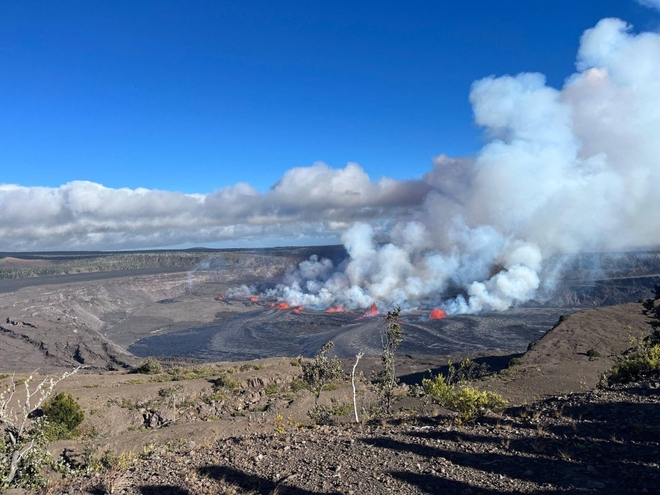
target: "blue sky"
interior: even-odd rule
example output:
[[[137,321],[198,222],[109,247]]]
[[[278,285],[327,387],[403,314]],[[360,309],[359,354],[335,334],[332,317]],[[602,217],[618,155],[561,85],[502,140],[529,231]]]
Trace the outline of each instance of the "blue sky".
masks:
[[[468,100],[471,82],[486,76],[538,71],[546,75],[550,86],[559,87],[572,72],[581,33],[605,17],[619,17],[634,25],[635,31],[658,29],[657,13],[631,0],[406,2],[132,1],[95,2],[69,1],[2,2],[0,15],[0,183],[55,187],[74,180],[88,180],[109,187],[143,188],[204,194],[240,182],[247,182],[263,193],[289,169],[322,161],[336,169],[357,161],[374,180],[385,175],[399,180],[419,177],[431,169],[431,158],[442,153],[454,156],[472,155],[484,144]]]
[[[480,246],[506,246],[505,238],[534,243],[542,252],[656,247],[660,242],[660,226],[641,220],[660,200],[656,185],[660,179],[660,0],[395,2],[227,1],[58,1],[0,2],[0,251],[118,249],[326,244],[346,241],[353,226],[363,221],[361,246],[390,239],[414,258],[424,251],[471,253]],[[484,241],[483,233],[490,228],[499,239]]]

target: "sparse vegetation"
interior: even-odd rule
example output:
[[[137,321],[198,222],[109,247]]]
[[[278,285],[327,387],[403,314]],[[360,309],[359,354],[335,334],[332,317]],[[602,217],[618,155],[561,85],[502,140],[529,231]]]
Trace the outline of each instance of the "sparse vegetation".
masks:
[[[163,372],[162,366],[159,361],[152,357],[149,357],[134,371],[139,374],[155,375],[159,374]]]
[[[218,390],[225,389],[231,391],[235,391],[238,387],[238,382],[230,377],[230,373],[226,372],[221,373],[220,376],[213,381],[213,386],[214,390]]]
[[[48,451],[43,419],[33,417],[34,411],[42,406],[51,395],[59,382],[77,372],[80,368],[76,368],[72,371],[63,373],[59,378],[47,377],[32,387],[33,376],[21,381],[24,389],[23,394],[18,390],[19,384],[12,376],[9,384],[0,394],[0,424],[2,428],[0,443],[0,479],[2,488],[18,487],[27,488],[33,488],[45,484],[45,479],[41,474],[41,470],[51,463],[51,457]]]
[[[280,389],[278,385],[274,384],[270,384],[272,385],[267,386],[265,391],[266,395],[270,397],[273,396],[277,395],[280,393]]]
[[[290,390],[295,393],[301,390],[307,389],[308,388],[305,382],[301,380],[295,379],[297,380],[292,380],[290,384],[289,385]]]
[[[597,350],[593,349],[588,349],[590,350],[587,350],[586,354],[589,358],[589,360],[593,360],[592,361],[597,359],[602,355]]]
[[[173,409],[176,409],[176,404],[177,398],[180,392],[184,390],[182,385],[174,385],[174,386],[163,388],[159,390],[158,395],[163,399],[170,404]]]
[[[375,385],[380,409],[383,414],[391,415],[395,389],[399,383],[395,373],[395,353],[402,341],[402,330],[399,321],[399,315],[402,308],[398,308],[393,311],[388,313],[386,317],[387,326],[381,333],[382,354],[381,358],[383,369],[375,375]]]
[[[302,380],[315,395],[315,405],[317,407],[321,392],[325,389],[335,380],[341,378],[343,372],[341,367],[341,363],[337,357],[329,358],[328,354],[334,345],[333,341],[329,341],[319,350],[313,360],[302,364]]]
[[[642,340],[631,338],[633,347],[624,354],[610,372],[609,381],[615,383],[625,383],[641,379],[660,372],[660,336],[655,331],[652,335]]]
[[[265,366],[263,365],[259,365],[255,364],[245,363],[239,367],[239,372],[244,372],[254,370],[261,370],[265,368]]]
[[[329,424],[334,416],[341,416],[349,414],[351,411],[351,405],[347,403],[341,403],[338,399],[332,398],[330,406],[321,404],[316,405],[308,412],[308,416],[315,424],[320,425]]]
[[[507,367],[510,368],[511,368],[515,366],[519,366],[524,364],[523,360],[522,359],[518,357],[515,357],[509,360]]]
[[[440,374],[430,379],[423,379],[422,384],[425,394],[432,400],[442,406],[455,411],[459,413],[462,420],[467,421],[475,418],[487,410],[499,411],[507,407],[507,401],[498,394],[493,392],[479,390],[466,384],[470,377],[474,375],[475,366],[473,362],[465,360],[457,369],[449,362],[449,370],[446,376]]]

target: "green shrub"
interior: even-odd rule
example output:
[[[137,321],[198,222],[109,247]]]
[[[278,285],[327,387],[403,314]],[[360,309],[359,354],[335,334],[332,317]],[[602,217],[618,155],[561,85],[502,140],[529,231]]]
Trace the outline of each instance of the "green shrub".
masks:
[[[214,390],[222,389],[235,390],[238,388],[238,384],[235,380],[230,377],[228,372],[223,372],[220,376],[213,381]]]
[[[46,431],[46,437],[50,440],[67,439],[78,435],[76,428],[81,424],[84,419],[84,413],[79,403],[69,394],[65,392],[61,392],[43,404],[42,409],[47,422]]]
[[[437,375],[435,378],[422,380],[422,384],[425,394],[433,400],[442,406],[455,411],[459,413],[462,419],[467,421],[475,418],[481,414],[486,410],[498,411],[504,409],[507,405],[507,401],[498,394],[493,392],[485,391],[480,391],[463,383],[448,383],[446,378],[442,375]]]
[[[289,384],[289,387],[292,392],[299,392],[297,391],[308,389],[308,387],[305,382],[301,380],[295,379]]]
[[[140,374],[144,374],[153,375],[162,373],[162,367],[160,363],[156,359],[152,357],[148,357],[135,371]]]
[[[343,416],[348,414],[351,412],[352,406],[347,403],[341,403],[338,399],[334,398],[331,401],[331,406],[321,404],[317,404],[308,411],[307,415],[312,421],[314,423],[318,425],[329,424],[334,416]]]
[[[649,341],[644,341],[640,342],[635,342],[636,345],[622,357],[616,365],[612,368],[609,379],[612,382],[625,383],[641,379],[653,374],[660,372],[660,344]]]
[[[266,395],[270,397],[271,396],[277,395],[280,393],[280,389],[278,385],[274,384],[272,384],[267,387],[265,391]]]
[[[499,411],[503,410],[508,404],[506,400],[498,394],[490,391],[482,391],[466,386],[461,386],[453,395],[451,402],[452,407],[461,414],[461,418],[465,420],[469,420],[476,417],[486,410]]]
[[[523,360],[522,359],[518,357],[513,357],[508,363],[507,367],[510,368],[516,366],[518,366],[524,364]]]
[[[593,349],[589,349],[586,353],[590,360],[595,360],[601,356],[599,352],[597,350]]]
[[[225,394],[221,391],[217,390],[212,393],[213,394],[207,395],[206,395],[201,399],[207,404],[211,404],[215,402],[219,402],[224,400],[227,398]]]
[[[250,364],[247,363],[240,366],[239,369],[240,372],[244,372],[252,370],[261,370],[265,368],[265,366],[264,365]]]

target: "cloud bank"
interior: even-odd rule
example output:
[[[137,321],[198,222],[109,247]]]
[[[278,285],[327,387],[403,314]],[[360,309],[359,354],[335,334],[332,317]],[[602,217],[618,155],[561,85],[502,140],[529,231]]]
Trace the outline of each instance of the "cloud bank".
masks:
[[[266,193],[260,193],[248,184],[240,183],[206,195],[143,189],[111,189],[92,182],[76,181],[55,188],[0,185],[0,250],[8,251],[58,249],[112,249],[168,246],[186,243],[209,243],[223,241],[248,240],[252,238],[280,240],[284,243],[307,237],[311,239],[326,238],[335,242],[340,232],[355,221],[374,221],[393,218],[420,204],[430,188],[422,180],[398,181],[384,178],[374,183],[358,164],[349,164],[341,169],[333,169],[322,163],[311,166],[291,169]]]
[[[552,283],[552,275],[542,264],[549,254],[593,250],[619,250],[660,245],[660,222],[656,221],[660,200],[660,36],[655,33],[632,34],[630,26],[618,19],[604,19],[583,34],[576,62],[577,70],[560,90],[548,87],[542,74],[525,72],[516,76],[488,77],[474,83],[470,95],[476,123],[484,128],[490,140],[474,158],[454,159],[440,155],[424,180],[431,188],[421,208],[393,226],[390,243],[378,247],[368,224],[357,224],[342,236],[351,258],[344,266],[301,265],[276,292],[292,304],[302,304],[320,308],[337,305],[360,309],[370,305],[414,307],[422,305],[443,305],[449,314],[503,309],[533,299],[539,289]],[[462,293],[449,301],[443,298],[447,291]]]

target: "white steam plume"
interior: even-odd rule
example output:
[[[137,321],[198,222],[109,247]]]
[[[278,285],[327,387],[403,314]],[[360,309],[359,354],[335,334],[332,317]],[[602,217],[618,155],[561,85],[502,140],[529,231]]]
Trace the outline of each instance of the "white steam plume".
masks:
[[[542,74],[524,73],[515,76],[489,77],[474,83],[470,96],[476,121],[491,139],[474,159],[435,158],[434,169],[423,178],[432,189],[420,210],[399,221],[390,234],[390,242],[379,247],[368,224],[356,224],[342,238],[350,256],[344,266],[334,267],[326,260],[310,260],[291,273],[286,282],[275,291],[290,303],[322,308],[336,304],[361,309],[373,303],[408,307],[441,302],[443,292],[457,289],[465,294],[443,303],[448,312],[459,313],[503,309],[533,299],[543,280],[542,259],[550,254],[583,250],[613,250],[657,246],[660,241],[660,223],[654,220],[660,206],[660,35],[653,33],[631,34],[629,26],[619,19],[604,19],[583,34],[576,64],[578,72],[567,79],[561,91],[547,86]]]

